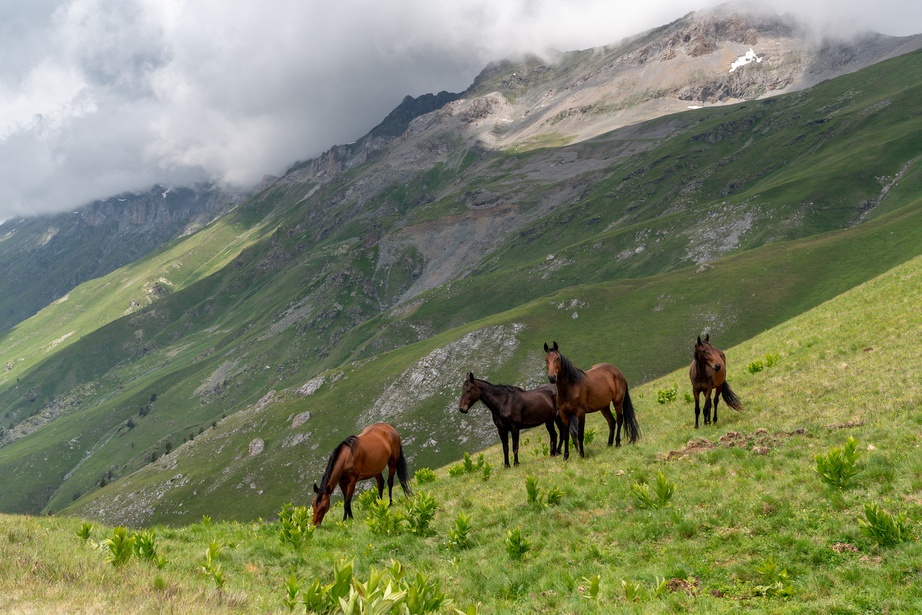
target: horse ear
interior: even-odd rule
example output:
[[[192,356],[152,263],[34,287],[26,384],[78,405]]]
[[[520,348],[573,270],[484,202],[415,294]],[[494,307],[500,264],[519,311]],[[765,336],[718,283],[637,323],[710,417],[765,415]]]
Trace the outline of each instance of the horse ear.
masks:
[[[472,372],[468,372],[468,381],[472,383],[474,382],[474,376]]]
[[[558,351],[558,345],[556,341],[553,342],[553,346],[552,348],[554,351]]]
[[[544,349],[546,353],[550,351],[550,350],[549,346],[545,343],[544,344]]]
[[[709,333],[706,333],[704,342],[709,342]]]
[[[315,494],[319,493],[319,488],[316,483],[314,483],[313,488]]]
[[[696,344],[701,346],[702,342],[700,335],[697,337],[697,341]]]

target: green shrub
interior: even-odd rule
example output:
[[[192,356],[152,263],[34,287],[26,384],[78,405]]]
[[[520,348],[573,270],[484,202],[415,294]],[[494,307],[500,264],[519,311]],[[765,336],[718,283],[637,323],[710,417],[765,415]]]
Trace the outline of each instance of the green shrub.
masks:
[[[789,598],[794,595],[794,590],[793,586],[788,579],[788,573],[786,569],[779,567],[772,557],[769,558],[756,567],[755,571],[761,578],[762,584],[754,586],[754,592],[758,596]]]
[[[754,374],[763,370],[764,366],[763,361],[759,359],[748,364],[747,368],[750,374]]]
[[[523,536],[519,528],[507,531],[504,544],[507,552],[512,559],[521,561],[531,548],[530,542]]]
[[[878,502],[871,502],[865,505],[865,519],[858,518],[861,532],[882,546],[888,546],[900,543],[911,539],[908,517],[902,512],[896,517],[880,508]]]
[[[430,531],[429,524],[434,517],[435,513],[438,508],[438,504],[434,496],[426,492],[420,492],[415,494],[410,503],[406,520],[409,528],[412,533],[419,536],[427,535]]]
[[[291,611],[300,603],[299,594],[303,583],[296,577],[294,573],[290,573],[288,580],[285,586],[285,596],[283,600],[284,605]]]
[[[663,508],[668,506],[673,495],[676,487],[675,483],[669,482],[661,470],[658,472],[653,494],[651,494],[649,485],[644,482],[633,483],[630,488],[632,493],[638,501],[642,508],[655,509]]]
[[[421,468],[416,470],[414,474],[414,478],[417,484],[421,484],[420,485],[436,481],[436,475],[431,469],[427,468]]]
[[[75,530],[75,534],[84,541],[88,540],[91,536],[93,524],[88,522],[83,522],[79,529]]]
[[[152,562],[156,565],[158,569],[162,569],[166,563],[165,557],[157,553],[156,544],[156,533],[153,529],[149,530],[136,532],[134,535],[134,547],[135,553],[139,559]]]
[[[780,357],[777,353],[768,353],[764,355],[764,363],[766,368],[770,368],[775,366],[777,364]]]
[[[674,383],[672,386],[664,389],[659,389],[657,392],[657,402],[662,405],[673,402],[677,399],[678,391],[678,384]]]
[[[126,527],[119,526],[113,529],[113,535],[109,538],[102,541],[102,545],[107,551],[107,559],[112,565],[117,567],[126,564],[130,560],[134,550],[135,537],[131,535]]]
[[[225,581],[222,565],[217,559],[222,549],[221,545],[216,540],[212,540],[206,550],[200,566],[200,572],[204,575],[210,577],[218,588],[223,588]]]
[[[366,511],[375,506],[377,501],[379,498],[378,492],[376,488],[369,489],[366,489],[360,492],[355,498],[356,506],[361,510]]]
[[[449,606],[452,602],[445,593],[441,591],[438,579],[426,575],[420,572],[416,576],[412,582],[404,585],[406,597],[405,602],[409,614],[422,614],[439,612],[445,606]]]
[[[452,601],[441,589],[437,580],[419,572],[411,581],[406,580],[404,566],[395,561],[383,571],[372,568],[365,582],[353,576],[353,561],[344,561],[339,565],[334,564],[333,583],[325,584],[316,578],[307,588],[292,573],[286,583],[284,604],[292,611],[300,602],[309,613],[372,614],[398,613],[412,615],[421,615],[438,612],[444,607],[451,605]]]
[[[641,584],[639,583],[622,579],[621,583],[623,588],[626,600],[630,603],[640,599]]]
[[[468,547],[471,543],[470,537],[471,523],[471,518],[462,512],[458,516],[453,527],[448,530],[448,547],[455,549],[463,549]]]
[[[584,430],[584,445],[590,445],[594,439],[597,431],[593,428],[589,428]],[[576,440],[571,437],[570,442],[572,446],[576,446],[577,444]]]
[[[857,464],[862,452],[857,450],[858,440],[850,436],[843,447],[831,447],[825,455],[817,453],[813,456],[816,463],[815,470],[826,484],[843,490],[850,481],[861,469]]]
[[[385,535],[398,535],[402,533],[406,520],[402,513],[392,509],[388,501],[381,499],[377,499],[375,504],[370,507],[365,523],[374,534]]]
[[[279,514],[278,530],[277,534],[282,544],[289,545],[299,552],[309,540],[313,537],[314,527],[306,506],[295,507],[290,503],[283,506]]]
[[[582,585],[584,589],[583,597],[598,602],[600,589],[600,575],[596,574],[592,578],[584,577],[582,579]]]
[[[558,487],[550,487],[546,492],[538,486],[537,478],[531,476],[526,476],[526,487],[527,503],[534,508],[538,509],[542,509],[549,506],[555,506],[559,504],[562,499],[563,493]]]
[[[484,456],[481,452],[478,456],[476,464],[472,459],[469,452],[465,452],[463,462],[449,468],[449,475],[454,477],[483,470],[485,462]]]

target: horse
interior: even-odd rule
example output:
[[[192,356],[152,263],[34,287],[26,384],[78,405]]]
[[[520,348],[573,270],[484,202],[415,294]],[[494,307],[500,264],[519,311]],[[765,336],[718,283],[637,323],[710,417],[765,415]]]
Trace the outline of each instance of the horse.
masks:
[[[344,496],[344,514],[343,521],[353,517],[351,504],[357,481],[372,478],[377,479],[378,497],[383,499],[383,471],[386,466],[389,470],[388,481],[389,500],[392,505],[392,490],[395,473],[406,496],[412,495],[410,487],[407,466],[398,432],[391,426],[385,423],[376,423],[366,427],[360,434],[349,436],[333,450],[328,460],[326,468],[320,482],[320,488],[315,482],[313,487],[315,495],[312,502],[314,526],[319,526],[330,507],[330,497],[338,484]]]
[[[700,393],[704,393],[705,402],[704,407],[704,425],[711,424],[711,391],[714,390],[713,417],[713,423],[717,422],[717,408],[721,395],[729,407],[741,412],[744,408],[741,401],[731,390],[726,380],[726,358],[724,353],[709,343],[709,334],[705,334],[704,341],[698,336],[694,349],[692,362],[689,369],[689,375],[695,399],[695,428],[699,428],[700,400]]]
[[[577,422],[576,437],[580,456],[584,457],[585,414],[598,411],[606,418],[610,431],[607,446],[620,446],[622,425],[629,443],[634,443],[640,438],[640,432],[624,375],[616,366],[606,363],[596,364],[586,371],[576,367],[559,350],[557,343],[553,341],[553,347],[544,344],[545,358],[549,381],[557,386],[557,402],[563,428],[569,431],[571,419],[575,417]],[[569,438],[564,438],[564,460],[569,458]],[[612,415],[611,406],[616,410],[617,424]]]
[[[550,455],[556,455],[558,451],[557,433],[555,423],[561,428],[561,439],[564,435],[557,408],[556,397],[557,391],[556,386],[548,384],[529,390],[509,385],[496,385],[474,377],[473,373],[469,372],[462,387],[461,396],[458,403],[459,411],[466,414],[477,401],[482,401],[491,412],[503,448],[504,466],[509,468],[509,434],[512,434],[512,444],[515,466],[519,466],[519,437],[520,429],[544,424],[550,436]]]

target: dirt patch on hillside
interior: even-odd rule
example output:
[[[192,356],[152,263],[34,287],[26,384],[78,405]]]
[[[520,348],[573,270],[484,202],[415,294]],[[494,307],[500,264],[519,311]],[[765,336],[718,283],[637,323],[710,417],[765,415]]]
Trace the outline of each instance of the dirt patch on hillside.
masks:
[[[739,448],[746,449],[755,454],[766,454],[786,439],[796,435],[803,435],[807,432],[805,428],[801,428],[791,431],[781,431],[770,434],[767,429],[760,428],[748,435],[737,432],[728,432],[716,441],[712,441],[706,438],[697,438],[690,440],[683,449],[669,451],[664,457],[666,461],[683,458],[693,454],[719,448]]]

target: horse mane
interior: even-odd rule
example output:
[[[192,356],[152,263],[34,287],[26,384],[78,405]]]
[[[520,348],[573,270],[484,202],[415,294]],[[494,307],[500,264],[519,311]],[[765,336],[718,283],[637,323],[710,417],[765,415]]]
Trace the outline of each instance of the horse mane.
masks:
[[[483,379],[475,379],[480,383],[490,388],[497,393],[521,393],[525,391],[525,389],[516,385],[502,384],[495,384]]]
[[[561,362],[561,371],[565,376],[566,381],[573,383],[581,382],[585,376],[585,372],[574,365],[568,358],[558,351]],[[558,373],[558,378],[561,376]]]
[[[332,475],[333,470],[339,455],[345,447],[349,447],[350,451],[354,451],[355,446],[358,441],[357,435],[350,435],[333,450],[328,460],[326,468],[321,479],[321,489],[326,489],[328,482]]]

